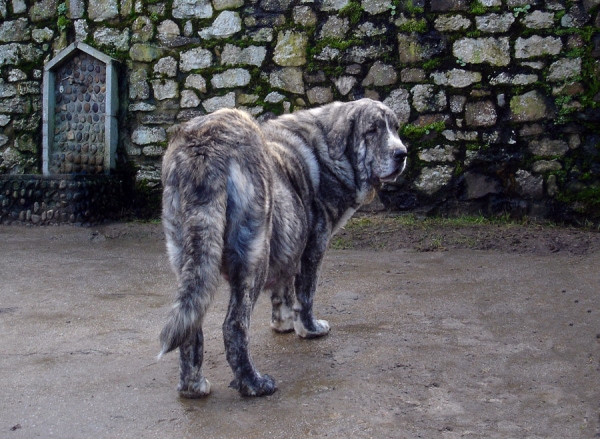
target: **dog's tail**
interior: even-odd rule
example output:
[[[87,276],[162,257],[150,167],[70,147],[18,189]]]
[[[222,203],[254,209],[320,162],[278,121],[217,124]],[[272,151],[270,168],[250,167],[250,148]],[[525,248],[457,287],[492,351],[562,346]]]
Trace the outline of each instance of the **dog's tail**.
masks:
[[[161,350],[159,357],[177,348],[189,338],[201,324],[219,283],[224,241],[224,232],[226,220],[227,187],[221,163],[214,163],[204,155],[198,153],[198,148],[189,142],[190,134],[197,139],[202,136],[196,131],[195,133],[178,133],[166,154],[163,163],[163,210],[162,217],[170,260],[177,277],[178,284],[177,297],[160,336]]]

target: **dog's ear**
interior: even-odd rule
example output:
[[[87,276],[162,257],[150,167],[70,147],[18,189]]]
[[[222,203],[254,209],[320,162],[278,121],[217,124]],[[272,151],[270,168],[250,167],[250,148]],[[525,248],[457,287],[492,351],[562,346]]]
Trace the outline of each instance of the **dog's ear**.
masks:
[[[351,139],[351,135],[353,131],[354,123],[354,114],[355,112],[345,106],[344,105],[331,114],[330,129],[326,136],[328,146],[329,156],[334,160],[339,160],[344,154]]]

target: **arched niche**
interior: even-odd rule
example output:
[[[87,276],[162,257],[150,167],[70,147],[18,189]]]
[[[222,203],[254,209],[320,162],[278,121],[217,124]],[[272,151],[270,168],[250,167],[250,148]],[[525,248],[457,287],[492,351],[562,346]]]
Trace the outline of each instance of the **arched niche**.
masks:
[[[118,141],[117,115],[118,107],[118,86],[116,60],[81,42],[75,42],[63,50],[44,67],[43,90],[43,175],[68,174],[107,175],[115,168],[115,154]]]

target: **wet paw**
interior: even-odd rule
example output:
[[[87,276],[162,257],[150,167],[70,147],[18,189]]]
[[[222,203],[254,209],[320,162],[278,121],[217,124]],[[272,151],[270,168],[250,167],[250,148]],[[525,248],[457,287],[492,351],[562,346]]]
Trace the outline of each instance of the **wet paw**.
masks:
[[[202,377],[201,380],[196,382],[180,383],[178,387],[178,392],[181,397],[193,399],[197,398],[201,398],[209,395],[211,390],[210,383],[206,378]]]
[[[272,320],[270,325],[272,330],[275,332],[280,333],[288,333],[294,331],[294,323],[292,319],[288,319],[284,320]]]
[[[277,389],[275,380],[268,375],[264,375],[262,376],[256,376],[249,379],[235,379],[230,383],[229,387],[236,389],[243,396],[267,396],[273,394]]]
[[[313,320],[309,328],[305,326],[299,318],[294,323],[294,328],[297,335],[302,338],[317,338],[326,335],[330,332],[330,326],[327,320]]]

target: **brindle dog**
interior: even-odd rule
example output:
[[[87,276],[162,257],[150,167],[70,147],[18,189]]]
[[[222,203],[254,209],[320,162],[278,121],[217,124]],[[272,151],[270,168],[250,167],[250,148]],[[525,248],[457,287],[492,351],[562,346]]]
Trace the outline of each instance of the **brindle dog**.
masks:
[[[360,205],[370,200],[383,183],[394,181],[405,167],[407,151],[398,134],[398,121],[393,111],[378,101],[363,99],[352,102],[331,104],[282,116],[259,124],[245,112],[228,109],[193,119],[180,127],[170,144],[163,161],[163,220],[170,260],[177,277],[177,298],[161,334],[162,354],[180,348],[180,395],[186,397],[201,397],[210,393],[210,385],[202,373],[203,349],[202,322],[221,278],[228,280],[231,290],[229,306],[223,328],[227,359],[236,378],[230,384],[243,395],[259,396],[272,394],[277,388],[271,376],[259,374],[248,349],[250,314],[262,290],[271,291],[273,331],[294,332],[302,338],[326,336],[330,329],[328,322],[314,318],[313,303],[320,266],[332,235],[343,226]]]

